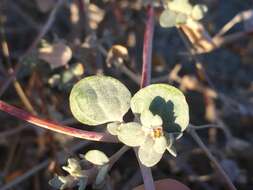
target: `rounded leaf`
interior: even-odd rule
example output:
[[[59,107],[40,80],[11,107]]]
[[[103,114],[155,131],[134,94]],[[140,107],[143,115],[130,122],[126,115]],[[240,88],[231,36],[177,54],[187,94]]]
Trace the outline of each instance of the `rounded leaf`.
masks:
[[[87,152],[84,156],[85,159],[90,162],[94,164],[95,165],[103,165],[108,163],[109,162],[109,158],[102,152],[98,150],[91,150]]]
[[[189,121],[189,109],[185,97],[181,91],[174,87],[166,84],[154,84],[144,88],[140,90],[135,94],[131,100],[131,108],[134,114],[141,114],[145,110],[149,109],[154,115],[158,115],[162,118],[163,122],[163,129],[167,132],[181,132],[185,130],[188,125]]]
[[[145,138],[145,134],[143,130],[142,129],[140,124],[135,122],[128,122],[130,123],[122,124],[120,127],[120,129],[118,133],[118,139],[125,144],[129,146],[134,147],[141,145],[144,142]]]
[[[124,114],[129,110],[130,104],[131,95],[128,89],[119,81],[111,77],[101,76],[90,76],[92,77],[87,77],[79,81],[73,88],[70,95],[70,105],[71,111],[75,118],[79,121],[84,124],[91,125],[97,125],[115,121],[122,121]]]
[[[189,188],[182,183],[176,180],[167,178],[168,179],[164,179],[155,181],[155,186],[156,190],[169,190],[167,189],[176,190],[190,190]],[[140,186],[134,188],[133,190],[145,190],[144,187],[144,185],[140,185]]]
[[[161,26],[164,27],[174,27],[176,25],[176,21],[177,15],[175,12],[168,9],[165,9],[160,16],[159,21]]]

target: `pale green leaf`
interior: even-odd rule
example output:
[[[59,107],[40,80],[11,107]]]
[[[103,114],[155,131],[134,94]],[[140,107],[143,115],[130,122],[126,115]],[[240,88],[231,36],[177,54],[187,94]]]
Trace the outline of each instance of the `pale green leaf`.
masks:
[[[142,164],[146,166],[147,167],[151,167],[158,163],[161,160],[163,153],[159,153],[155,150],[154,145],[155,143],[152,137],[148,136],[143,144],[139,147],[138,152],[138,156]]]
[[[168,9],[165,9],[160,16],[159,21],[159,22],[162,27],[174,27],[176,24],[177,13],[175,13],[175,12]]]
[[[72,113],[77,120],[85,124],[90,125],[97,125],[115,121],[122,121],[124,114],[128,111],[131,97],[129,90],[120,82],[112,77],[100,76],[91,76],[83,79],[78,82],[73,88],[70,95],[70,106]]]
[[[122,123],[121,128],[119,132],[118,133],[118,139],[125,144],[129,146],[134,147],[138,146],[144,142],[145,138],[145,134],[142,129],[140,124],[135,122],[128,122],[130,123],[123,124]]]
[[[177,12],[183,13],[185,14],[190,15],[192,10],[192,6],[189,2],[188,0],[175,0],[173,1],[168,3],[169,9]]]
[[[97,150],[91,150],[87,152],[84,156],[85,159],[90,162],[96,165],[103,165],[108,163],[109,162],[109,158],[101,151]]]
[[[162,137],[155,138],[155,142],[153,147],[156,152],[159,153],[163,154],[165,151],[167,147],[167,140],[164,136],[160,136]]]
[[[205,13],[206,13],[208,9],[207,6],[199,4],[194,6],[191,14],[193,18],[193,19],[198,20],[202,19],[203,18]]]
[[[131,108],[134,114],[141,114],[145,110],[149,109],[154,115],[158,115],[162,118],[163,124],[163,129],[167,132],[181,132],[185,130],[188,125],[189,121],[189,110],[188,105],[184,96],[182,92],[176,88],[172,86],[165,84],[154,84],[144,88],[140,90],[135,94],[131,100]]]

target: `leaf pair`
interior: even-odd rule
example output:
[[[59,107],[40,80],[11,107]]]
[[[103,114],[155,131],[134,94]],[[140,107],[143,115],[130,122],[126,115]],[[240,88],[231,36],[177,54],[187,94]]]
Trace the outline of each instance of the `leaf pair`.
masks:
[[[145,110],[150,110],[155,115],[159,115],[163,122],[163,127],[165,127],[165,131],[172,132],[182,132],[187,126],[189,121],[188,106],[184,96],[181,91],[176,88],[166,84],[157,84],[151,85],[140,90],[131,99],[131,94],[127,88],[119,81],[111,77],[103,76],[90,76],[79,81],[73,88],[70,95],[70,106],[72,113],[77,120],[84,124],[93,126],[113,122],[123,122],[123,117],[131,106],[131,109],[134,114],[140,114]]]

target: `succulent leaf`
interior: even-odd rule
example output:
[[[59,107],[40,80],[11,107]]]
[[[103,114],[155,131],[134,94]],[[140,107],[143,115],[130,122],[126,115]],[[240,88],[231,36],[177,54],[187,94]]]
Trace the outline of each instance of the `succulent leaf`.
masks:
[[[83,79],[78,82],[73,88],[70,95],[70,106],[72,113],[77,120],[84,124],[91,125],[97,125],[115,121],[122,121],[124,114],[129,110],[130,104],[131,95],[128,89],[119,81],[111,77],[101,76],[91,76]]]

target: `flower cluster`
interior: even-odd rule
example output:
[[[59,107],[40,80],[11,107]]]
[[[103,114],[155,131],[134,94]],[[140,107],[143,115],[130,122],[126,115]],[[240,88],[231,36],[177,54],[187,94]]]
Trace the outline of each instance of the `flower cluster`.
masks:
[[[67,165],[62,167],[62,169],[66,171],[68,174],[67,176],[56,175],[54,178],[49,181],[50,185],[57,189],[61,189],[72,188],[76,186],[78,186],[78,190],[85,190],[86,187],[88,182],[89,177],[95,173],[96,173],[95,180],[93,184],[94,187],[99,187],[103,185],[108,172],[109,166],[109,160],[107,156],[102,152],[97,150],[92,150],[83,155],[79,156],[83,159],[69,158],[67,161]]]
[[[110,134],[117,135],[118,139],[125,144],[132,147],[138,147],[138,155],[140,160],[145,166],[150,167],[154,165],[159,162],[166,149],[170,151],[175,157],[175,153],[172,148],[173,140],[173,135],[168,133],[164,131],[162,118],[158,115],[153,115],[150,110],[145,110],[140,116],[140,122],[118,123],[111,123],[106,126]]]
[[[207,8],[205,5],[200,4],[194,5],[194,6],[190,4],[189,0],[176,0],[170,1],[166,0],[165,6],[165,10],[163,12],[160,17],[160,24],[164,27],[171,27],[176,26],[181,24],[185,24],[188,20],[195,20],[197,21],[203,18],[208,9]]]

